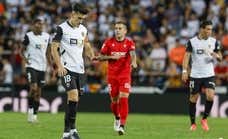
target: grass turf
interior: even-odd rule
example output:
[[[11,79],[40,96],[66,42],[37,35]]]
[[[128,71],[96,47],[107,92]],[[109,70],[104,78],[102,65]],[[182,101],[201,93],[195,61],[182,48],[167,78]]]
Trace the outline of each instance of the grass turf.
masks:
[[[186,116],[169,115],[135,114],[130,114],[128,120],[126,129],[126,133],[124,136],[120,136],[115,132],[113,130],[113,116],[109,113],[82,113],[78,112],[77,123],[79,132],[82,139],[222,139],[220,138],[226,139],[228,138],[228,134],[227,130],[228,120],[219,118],[209,118],[210,132],[204,132],[201,128],[199,122],[201,118],[197,118],[197,131],[193,132],[189,132],[189,118]],[[63,126],[63,121],[64,117],[63,113],[55,114],[39,113],[38,117],[40,122],[36,124],[31,124],[26,121],[27,116],[26,114],[18,113],[7,112],[5,113],[0,113],[0,139],[60,139],[62,134]]]

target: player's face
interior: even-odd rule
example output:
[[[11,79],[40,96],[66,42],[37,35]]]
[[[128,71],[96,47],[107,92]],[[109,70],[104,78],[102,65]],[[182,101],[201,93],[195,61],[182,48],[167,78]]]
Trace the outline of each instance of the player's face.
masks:
[[[123,24],[116,24],[115,27],[115,36],[118,38],[124,38],[127,32],[126,26]]]
[[[40,21],[38,22],[37,22],[34,24],[35,30],[37,33],[41,33],[43,29],[43,23],[44,22]]]
[[[206,27],[202,29],[204,31],[202,32],[204,37],[207,38],[210,36],[211,36],[213,27],[211,26],[213,25],[206,25],[208,26],[204,26]]]
[[[82,14],[78,12],[72,12],[71,18],[71,22],[72,24],[77,26],[83,22],[83,21],[86,17],[86,15],[84,14]]]

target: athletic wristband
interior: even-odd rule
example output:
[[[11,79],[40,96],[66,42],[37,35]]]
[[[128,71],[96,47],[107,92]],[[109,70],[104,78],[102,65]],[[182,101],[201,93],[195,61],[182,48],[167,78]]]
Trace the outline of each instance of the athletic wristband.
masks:
[[[182,73],[187,73],[187,70],[182,70]]]

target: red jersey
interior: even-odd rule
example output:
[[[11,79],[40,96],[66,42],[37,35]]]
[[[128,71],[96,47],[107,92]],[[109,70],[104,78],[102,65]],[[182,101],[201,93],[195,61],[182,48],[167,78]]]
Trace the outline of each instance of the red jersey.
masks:
[[[122,41],[117,41],[115,37],[111,37],[113,38],[106,39],[101,49],[101,54],[106,55],[110,55],[108,56],[115,55],[120,55],[121,57],[120,59],[116,60],[108,60],[108,77],[113,76],[123,77],[124,76],[130,76],[131,72],[131,62],[130,51],[135,50],[135,46],[134,42],[130,39],[126,38]]]

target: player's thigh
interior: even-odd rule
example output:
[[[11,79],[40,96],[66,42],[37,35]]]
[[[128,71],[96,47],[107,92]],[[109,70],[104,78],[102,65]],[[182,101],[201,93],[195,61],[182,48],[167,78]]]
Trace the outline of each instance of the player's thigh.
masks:
[[[44,86],[46,81],[45,80],[45,72],[43,71],[38,71],[38,87],[41,88]]]
[[[209,88],[215,90],[215,77],[214,76],[212,77],[204,78],[203,80],[203,84],[204,88]]]
[[[193,95],[197,94],[201,92],[202,83],[201,79],[197,78],[194,78],[190,77],[189,84],[190,94]]]
[[[203,85],[205,89],[205,93],[207,98],[207,100],[213,100],[215,92],[215,77],[207,77],[209,78],[204,78],[203,80],[203,84],[205,85]]]
[[[29,83],[29,84],[33,84],[38,83],[38,76],[39,76],[36,70],[32,68],[28,67],[27,69],[26,67],[27,79]]]
[[[68,71],[67,74],[61,77],[61,82],[63,86],[67,92],[71,90],[75,90],[76,89],[77,90],[78,89],[76,81],[76,77],[73,77],[75,76],[71,73],[73,72]]]
[[[117,79],[113,77],[114,78],[109,77],[108,80],[108,84],[109,94],[111,98],[111,100],[112,100],[118,97],[119,95],[119,88],[118,90],[119,87]]]
[[[128,97],[131,87],[131,78],[129,77],[123,77],[119,78],[118,82],[119,80],[119,85],[120,97]]]

